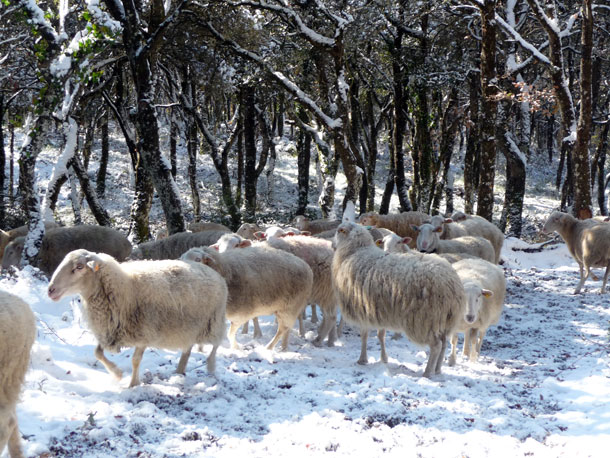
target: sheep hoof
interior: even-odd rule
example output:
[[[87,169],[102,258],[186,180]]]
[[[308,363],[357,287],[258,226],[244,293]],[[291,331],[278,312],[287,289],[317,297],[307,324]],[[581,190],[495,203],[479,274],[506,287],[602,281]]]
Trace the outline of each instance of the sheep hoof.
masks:
[[[322,341],[318,339],[314,339],[312,342],[313,345],[317,347],[321,347],[322,345]]]
[[[368,360],[366,359],[359,359],[357,362],[357,364],[362,365],[366,365],[368,364]]]

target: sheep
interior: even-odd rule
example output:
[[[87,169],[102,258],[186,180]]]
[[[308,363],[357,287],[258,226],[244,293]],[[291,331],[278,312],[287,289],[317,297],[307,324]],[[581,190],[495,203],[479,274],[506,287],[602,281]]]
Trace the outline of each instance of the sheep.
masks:
[[[178,260],[134,261],[119,263],[112,256],[80,249],[68,253],[53,275],[48,287],[48,296],[55,302],[67,295],[79,294],[82,299],[85,318],[98,342],[95,354],[109,372],[119,379],[123,376],[119,368],[105,357],[103,349],[118,352],[124,347],[136,347],[131,361],[133,369],[129,388],[139,385],[139,366],[146,346],[182,351],[176,372],[184,375],[193,344],[211,343],[213,347],[207,359],[207,369],[210,374],[214,374],[216,351],[225,335],[225,313],[227,298],[227,286],[222,277],[216,272],[205,266]]]
[[[8,454],[13,458],[23,457],[21,446],[16,407],[21,389],[30,360],[30,351],[35,339],[36,331],[35,317],[27,303],[15,296],[5,291],[0,290],[0,455],[8,443]]]
[[[289,252],[303,260],[308,264],[313,273],[313,285],[309,303],[318,304],[323,312],[322,322],[318,329],[318,334],[313,343],[319,347],[328,335],[327,346],[332,347],[336,339],[337,302],[330,275],[333,253],[331,242],[313,237],[295,235],[295,236],[269,239],[266,243],[274,248]]]
[[[408,211],[399,214],[381,215],[375,212],[370,212],[362,214],[359,219],[360,224],[367,226],[374,226],[378,228],[383,228],[388,229],[402,237],[410,237],[412,240],[410,244],[410,248],[415,248],[415,240],[417,235],[412,228],[413,225],[420,225],[430,220],[430,216],[424,213],[417,211]]]
[[[28,225],[24,225],[8,230],[9,231],[0,230],[0,259],[2,259],[4,252],[6,247],[10,242],[19,237],[26,236],[28,232]],[[44,223],[45,227],[45,231],[50,229],[59,227],[59,224],[51,221]]]
[[[45,233],[35,266],[50,277],[67,253],[76,249],[82,248],[92,251],[97,251],[106,253],[121,261],[127,258],[132,250],[132,246],[125,236],[118,231],[108,227],[93,225],[81,225],[70,227],[61,227],[50,229]],[[20,264],[26,237],[18,237],[6,247],[5,253],[2,262],[2,268],[6,269]]]
[[[452,239],[469,235],[466,230],[466,229],[459,225],[454,223],[453,219],[449,218],[445,218],[439,215],[431,216],[430,222],[433,226],[438,227],[442,227],[442,231],[440,234],[440,238],[444,240],[448,239]]]
[[[296,215],[293,221],[293,225],[300,231],[306,231],[313,235],[323,232],[331,230],[335,230],[341,222],[340,220],[336,220],[322,219],[311,220],[303,215]]]
[[[456,224],[459,227],[463,228],[469,236],[475,236],[482,237],[490,241],[495,253],[495,264],[499,264],[500,261],[501,251],[504,241],[504,234],[497,226],[484,218],[477,215],[467,215],[462,212],[455,212],[451,218]]]
[[[235,233],[245,239],[256,240],[255,234],[258,232],[264,232],[263,228],[255,224],[251,223],[243,223]]]
[[[231,229],[224,225],[219,223],[209,222],[193,221],[188,226],[188,230],[192,232],[212,231],[216,231],[231,232]]]
[[[193,232],[182,232],[174,234],[163,239],[143,243],[134,248],[130,258],[139,260],[144,259],[158,260],[167,259],[178,259],[181,255],[192,247],[207,246],[215,243],[227,232],[220,230],[209,230],[211,231]]]
[[[348,321],[358,324],[361,328],[362,347],[358,363],[367,364],[366,341],[368,328],[391,329],[404,332],[414,343],[430,346],[430,354],[423,375],[427,378],[440,373],[448,338],[465,308],[466,298],[461,281],[449,263],[439,258],[420,254],[404,255],[384,252],[374,246],[374,242],[368,230],[362,226],[352,223],[344,223],[339,226],[334,242],[335,252],[332,264],[332,276],[342,313]],[[385,345],[382,343],[382,361],[386,363]]]
[[[267,349],[273,349],[279,340],[282,339],[282,351],[287,349],[290,329],[305,306],[311,293],[313,274],[308,265],[302,260],[291,254],[266,246],[259,245],[223,253],[209,247],[193,248],[183,254],[182,259],[206,264],[216,270],[226,280],[229,292],[227,304],[227,318],[231,321],[228,337],[232,348],[239,349],[236,334],[239,327],[250,319],[262,315],[275,314],[278,321],[278,328],[274,338],[267,344]]]
[[[476,256],[490,262],[494,262],[495,258],[495,253],[493,247],[489,241],[481,237],[467,236],[449,240],[440,240],[439,235],[443,228],[433,226],[432,224],[426,223],[419,226],[413,226],[413,230],[417,233],[416,245],[418,250],[425,253],[463,253]]]
[[[558,232],[567,245],[569,251],[579,265],[580,275],[580,281],[573,294],[579,294],[582,287],[589,276],[591,267],[606,267],[600,294],[604,294],[610,268],[610,225],[593,220],[579,220],[566,213],[555,211],[549,216],[542,230],[545,233]]]
[[[452,366],[456,364],[457,333],[464,333],[463,355],[471,361],[477,361],[485,334],[487,329],[498,322],[502,312],[506,289],[506,281],[503,270],[498,266],[480,259],[466,259],[452,264],[463,284],[467,299],[467,308],[458,323],[451,338],[451,352],[448,365]]]

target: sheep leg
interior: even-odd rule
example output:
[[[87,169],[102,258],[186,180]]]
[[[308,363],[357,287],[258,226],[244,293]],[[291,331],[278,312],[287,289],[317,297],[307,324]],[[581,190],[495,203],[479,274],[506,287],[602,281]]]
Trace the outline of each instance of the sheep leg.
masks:
[[[343,330],[345,323],[343,316],[341,316],[339,323],[337,327],[337,334],[342,336]]]
[[[13,408],[13,411],[9,420],[8,427],[11,432],[9,436],[8,443],[8,451],[11,458],[24,458],[21,447],[21,442],[18,424],[16,413]]]
[[[219,344],[214,344],[211,352],[206,361],[207,370],[210,375],[214,374],[216,365],[216,354]]]
[[[331,333],[336,326],[336,312],[330,312],[324,311],[322,321],[318,329],[318,336],[314,339],[313,344],[318,347],[322,345],[323,340],[328,336],[328,346],[332,347],[336,338],[336,330],[335,332],[335,336],[331,338]]]
[[[443,344],[442,343],[440,338],[438,338],[430,344],[430,352],[426,367],[423,374],[424,377],[429,378],[436,372],[438,359],[440,357]]]
[[[299,331],[299,335],[300,337],[304,337],[305,335],[305,331],[303,319],[303,315],[301,314],[300,313],[298,317]]]
[[[144,352],[147,347],[136,347],[134,353],[132,357],[132,376],[131,381],[129,386],[130,388],[139,385],[140,381],[139,380],[139,368],[142,358]]]
[[[119,380],[122,378],[123,374],[121,370],[116,366],[116,364],[107,359],[104,354],[102,346],[98,344],[94,352],[96,359],[100,361],[104,366],[108,372],[112,374]]]
[[[441,349],[437,358],[436,364],[435,367],[435,374],[440,374],[443,361],[444,361],[444,356],[446,352],[447,344],[447,337],[448,336],[444,335],[441,338]]]
[[[364,329],[361,329],[361,353],[357,363],[362,365],[366,365],[368,362],[367,350],[368,330]]]
[[[384,364],[388,362],[388,357],[386,351],[385,338],[386,334],[386,330],[384,329],[379,329],[377,333],[377,336],[380,344],[381,350],[381,360]]]
[[[246,321],[242,327],[242,334],[248,334],[249,330],[249,321]]]
[[[191,353],[192,346],[187,349],[184,349],[181,355],[177,368],[176,373],[180,374],[185,375],[186,366]]]
[[[464,358],[469,358],[469,357],[471,353],[471,348],[473,344],[472,339],[471,341],[472,335],[472,330],[474,329],[470,328],[472,329],[467,329],[464,333],[464,340],[462,354]],[[475,336],[476,338],[476,333]]]
[[[473,351],[470,356],[470,361],[476,362],[478,359],[480,352],[483,340],[486,333],[486,332],[485,328],[481,330],[475,330],[478,331],[478,335],[476,334],[473,336],[475,343]]]
[[[394,332],[391,339],[394,340],[398,340],[402,338],[402,333],[398,332]]]
[[[455,366],[456,362],[456,353],[458,341],[458,337],[457,333],[453,333],[451,337],[451,351],[448,364],[450,365],[448,366]]]
[[[239,349],[241,348],[239,344],[237,343],[236,339],[236,335],[238,330],[242,323],[243,322],[237,322],[231,321],[229,330],[228,334],[228,338],[230,343],[230,347],[233,349]]]
[[[584,274],[583,269],[583,264],[579,262],[580,274],[580,281],[575,290],[574,294],[579,294],[581,290],[582,287],[589,276],[590,274],[590,268],[589,266],[585,266],[586,274]]]
[[[327,346],[329,347],[333,347],[335,342],[337,339],[337,330],[336,317],[335,319],[335,323],[332,324],[329,334],[327,342]]]
[[[604,274],[602,286],[600,292],[600,294],[604,294],[607,281],[610,271],[610,261],[607,266]]]
[[[251,321],[253,321],[253,325],[254,329],[253,336],[254,338],[258,338],[262,337],[262,333],[257,316]]]
[[[276,333],[272,340],[267,344],[266,348],[270,350],[274,348],[278,341],[283,338],[282,346],[282,350],[286,350],[288,343],[288,339],[290,328],[290,326],[287,326],[282,320],[278,320],[278,328]]]
[[[318,323],[318,317],[315,304],[312,304],[311,307],[311,323]]]

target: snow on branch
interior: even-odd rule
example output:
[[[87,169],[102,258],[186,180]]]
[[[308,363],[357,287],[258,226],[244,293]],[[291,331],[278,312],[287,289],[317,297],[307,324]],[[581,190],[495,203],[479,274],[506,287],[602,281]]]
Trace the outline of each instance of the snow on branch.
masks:
[[[517,41],[520,43],[523,48],[531,52],[534,57],[541,62],[547,65],[551,64],[547,56],[543,54],[533,45],[526,40],[510,25],[498,14],[496,14],[495,17],[499,25]]]
[[[21,9],[24,10],[28,18],[28,22],[33,25],[47,42],[50,49],[53,50],[58,50],[60,45],[60,38],[58,34],[51,24],[46,20],[44,11],[39,7],[35,0],[19,0],[18,4]]]
[[[287,6],[286,0],[280,0],[282,5],[271,4],[263,0],[256,1],[248,0],[242,0],[244,1],[233,2],[229,2],[230,5],[237,6],[247,6],[275,12],[283,15],[292,20],[293,23],[297,28],[300,34],[313,45],[325,47],[334,47],[336,43],[335,39],[327,37],[313,30],[306,25],[300,15],[297,14],[294,10]]]
[[[322,109],[301,89],[281,72],[274,69],[260,56],[243,48],[233,40],[226,38],[219,32],[214,27],[211,23],[205,22],[204,24],[216,39],[229,46],[237,54],[257,64],[263,69],[297,99],[302,104],[311,110],[315,115],[327,127],[331,130],[337,129],[342,126],[342,122],[340,118],[334,119],[324,113]]]

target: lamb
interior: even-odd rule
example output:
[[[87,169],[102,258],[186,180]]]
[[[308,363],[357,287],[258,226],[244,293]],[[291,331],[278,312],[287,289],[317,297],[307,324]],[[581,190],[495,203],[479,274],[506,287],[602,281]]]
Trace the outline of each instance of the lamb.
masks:
[[[444,218],[440,215],[436,215],[431,217],[430,222],[433,226],[438,227],[442,227],[442,231],[440,234],[440,238],[444,240],[448,239],[452,239],[469,235],[464,227],[454,223],[453,219],[449,218]]]
[[[417,211],[408,211],[399,214],[381,215],[375,212],[370,212],[362,214],[359,219],[360,224],[367,226],[374,226],[378,228],[384,228],[388,229],[402,237],[410,237],[412,240],[410,244],[410,248],[416,248],[415,241],[417,235],[412,229],[413,224],[418,226],[430,220],[430,216],[424,213]]]
[[[493,247],[489,241],[480,237],[467,236],[449,240],[440,240],[439,235],[443,228],[433,226],[432,224],[426,223],[419,226],[413,226],[413,230],[418,234],[416,242],[417,248],[420,252],[429,253],[463,253],[476,256],[490,262],[494,262],[495,258],[495,253]]]
[[[337,301],[331,279],[331,269],[333,254],[331,242],[313,237],[296,235],[282,238],[271,238],[266,243],[274,248],[289,252],[306,262],[313,272],[313,285],[309,303],[318,304],[323,312],[323,318],[318,330],[318,334],[313,343],[319,347],[328,335],[327,346],[332,347],[336,339]]]
[[[293,225],[300,231],[306,231],[313,235],[323,232],[331,230],[335,230],[341,222],[340,220],[336,220],[322,219],[311,220],[303,215],[298,215],[294,218]]]
[[[121,261],[127,258],[132,250],[132,246],[126,237],[118,231],[108,227],[93,225],[81,225],[72,227],[61,227],[50,229],[45,233],[35,266],[48,276],[50,276],[68,253],[73,250],[81,248],[93,251],[106,253]],[[2,268],[6,269],[12,266],[20,266],[25,241],[25,237],[18,237],[6,247],[5,253],[2,262]]]
[[[130,258],[139,260],[144,259],[158,260],[167,259],[177,259],[185,252],[193,247],[204,246],[208,246],[217,242],[227,232],[220,230],[209,230],[211,231],[193,232],[183,232],[177,233],[162,239],[143,243],[134,248]]]
[[[119,379],[123,376],[121,370],[104,356],[103,349],[118,352],[124,347],[133,346],[135,350],[132,359],[133,370],[129,388],[139,384],[139,366],[146,347],[182,350],[176,373],[184,374],[193,344],[211,343],[213,347],[207,359],[207,369],[210,374],[214,373],[216,351],[225,335],[225,313],[227,297],[227,285],[218,273],[205,266],[177,260],[118,262],[109,255],[80,249],[68,253],[51,278],[48,289],[48,296],[55,302],[67,295],[80,294],[83,304],[84,314],[98,342],[95,354],[109,372]]]
[[[21,389],[30,360],[30,351],[36,336],[36,327],[34,315],[27,303],[10,293],[0,290],[0,455],[8,443],[8,451],[11,458],[18,458],[23,457],[21,446],[16,407]]]
[[[348,321],[358,324],[361,328],[362,345],[359,363],[366,364],[366,340],[368,328],[389,329],[404,332],[414,343],[431,347],[429,357],[423,376],[428,377],[440,373],[448,337],[452,332],[464,310],[466,302],[465,294],[461,281],[449,263],[441,259],[416,253],[408,256],[383,252],[374,246],[374,242],[368,230],[362,226],[351,223],[344,223],[338,228],[334,243],[335,249],[332,266],[332,275],[342,313]],[[382,344],[382,361],[386,361],[385,348]]]
[[[262,315],[275,314],[278,321],[278,328],[274,338],[267,344],[267,349],[273,349],[279,340],[282,339],[282,349],[287,350],[290,329],[305,306],[311,294],[313,274],[308,265],[302,260],[291,254],[266,246],[253,246],[247,248],[221,253],[210,247],[192,248],[182,256],[182,259],[206,264],[221,274],[226,280],[229,292],[226,314],[231,323],[228,337],[232,348],[239,348],[236,338],[237,328],[252,318]]]
[[[255,224],[251,223],[243,223],[236,232],[236,234],[245,239],[256,240],[255,234],[258,232],[263,232],[264,230],[263,228]]]
[[[451,218],[460,227],[464,229],[469,236],[475,236],[482,237],[490,241],[494,249],[495,255],[494,263],[499,265],[502,247],[504,240],[504,235],[498,227],[484,218],[476,215],[467,215],[462,212],[455,212]]]
[[[467,307],[465,313],[461,316],[451,338],[451,352],[448,365],[452,366],[456,364],[457,333],[464,333],[463,355],[473,361],[478,359],[484,337],[489,326],[497,323],[501,315],[506,291],[506,282],[502,268],[498,266],[480,259],[468,259],[454,263],[453,267],[462,281],[467,299]]]
[[[8,244],[15,239],[19,237],[26,236],[28,232],[28,225],[24,225],[8,230],[9,231],[0,230],[0,259],[2,259],[5,249]],[[46,232],[50,229],[59,227],[58,223],[52,222],[44,222]]]
[[[610,225],[593,220],[579,220],[566,213],[555,211],[549,216],[542,230],[545,233],[558,232],[567,245],[571,254],[579,265],[580,275],[580,281],[573,294],[579,294],[582,287],[589,276],[592,267],[606,267],[600,294],[604,293],[610,269]]]

